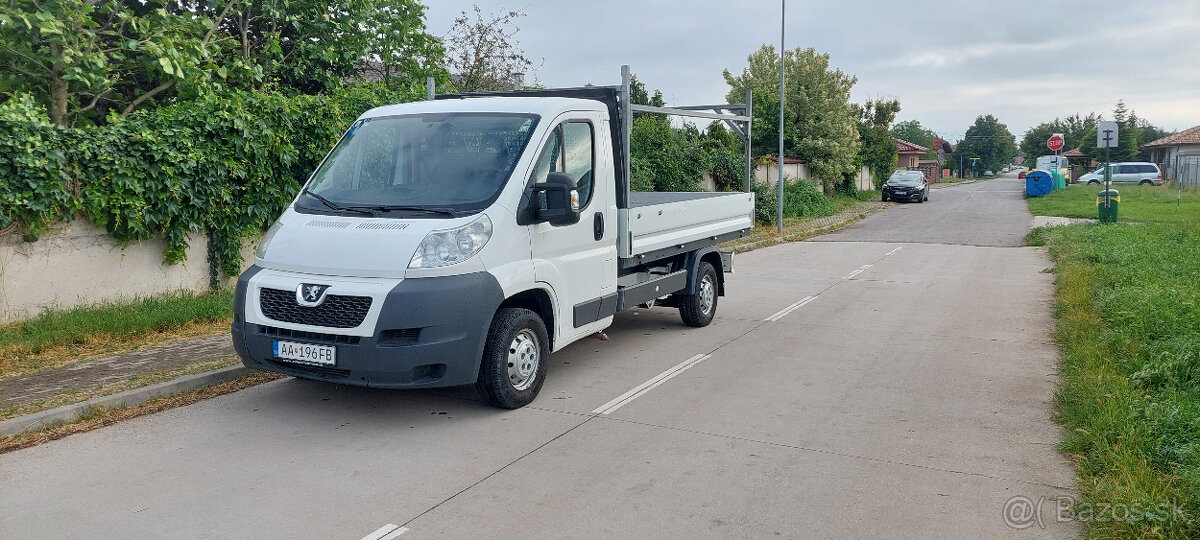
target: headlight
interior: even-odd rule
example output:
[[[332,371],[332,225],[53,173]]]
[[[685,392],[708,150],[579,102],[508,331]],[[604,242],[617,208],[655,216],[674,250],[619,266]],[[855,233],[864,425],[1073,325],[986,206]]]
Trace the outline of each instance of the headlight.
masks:
[[[492,223],[485,214],[467,225],[453,229],[429,233],[421,243],[409,264],[409,268],[432,268],[453,265],[464,261],[477,253],[486,245],[492,233]]]
[[[277,219],[263,236],[260,241],[255,251],[256,258],[263,259],[269,244],[273,238],[282,226],[281,219]]]

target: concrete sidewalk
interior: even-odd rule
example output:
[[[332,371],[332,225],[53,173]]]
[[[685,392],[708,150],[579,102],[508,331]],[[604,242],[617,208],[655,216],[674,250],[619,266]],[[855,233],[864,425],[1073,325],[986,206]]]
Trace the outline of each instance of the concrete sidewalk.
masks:
[[[0,380],[0,408],[28,405],[67,394],[97,392],[140,376],[148,376],[170,372],[236,355],[229,334],[192,338],[133,351],[85,360],[76,363]],[[80,411],[93,406],[134,405],[151,397],[167,395],[211,384],[216,384],[241,375],[245,370],[225,368],[198,375],[188,375],[169,382],[156,384],[114,394],[94,397],[81,402],[41,411],[0,422],[0,436],[8,435],[56,421],[70,420]]]

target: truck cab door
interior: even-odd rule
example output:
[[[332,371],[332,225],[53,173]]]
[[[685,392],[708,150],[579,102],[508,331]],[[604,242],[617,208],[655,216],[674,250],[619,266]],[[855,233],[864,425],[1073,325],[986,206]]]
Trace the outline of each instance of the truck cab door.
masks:
[[[612,152],[610,147],[606,120],[599,113],[574,113],[559,117],[539,150],[528,184],[544,183],[550,173],[567,173],[575,183],[579,198],[580,218],[577,223],[562,225],[541,222],[530,225],[535,279],[548,285],[556,296],[555,350],[581,336],[598,331],[610,325],[616,306],[616,207]]]

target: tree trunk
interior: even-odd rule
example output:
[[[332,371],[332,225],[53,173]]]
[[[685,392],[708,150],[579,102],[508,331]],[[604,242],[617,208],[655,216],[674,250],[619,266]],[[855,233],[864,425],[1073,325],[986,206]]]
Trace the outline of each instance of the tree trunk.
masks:
[[[68,83],[63,77],[64,66],[62,62],[55,62],[52,67],[52,71],[50,81],[50,92],[51,96],[49,113],[53,123],[60,126],[67,126]],[[57,45],[51,45],[52,53],[55,57],[61,57],[61,47]]]

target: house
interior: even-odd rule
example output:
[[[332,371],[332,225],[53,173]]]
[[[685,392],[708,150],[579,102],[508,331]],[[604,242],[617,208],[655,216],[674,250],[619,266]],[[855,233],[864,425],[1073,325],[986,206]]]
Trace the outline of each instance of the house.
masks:
[[[1070,179],[1074,181],[1084,174],[1088,173],[1095,169],[1096,165],[1095,161],[1089,156],[1083,153],[1079,148],[1076,148],[1061,154],[1068,159],[1070,172]]]
[[[1178,181],[1190,186],[1200,186],[1200,125],[1191,128],[1142,145],[1141,148],[1150,150],[1150,161],[1158,164],[1163,174],[1164,179]]]
[[[928,148],[897,138],[896,143],[898,157],[897,166],[898,169],[905,169],[914,170],[918,168],[921,156],[923,154],[930,152]]]

